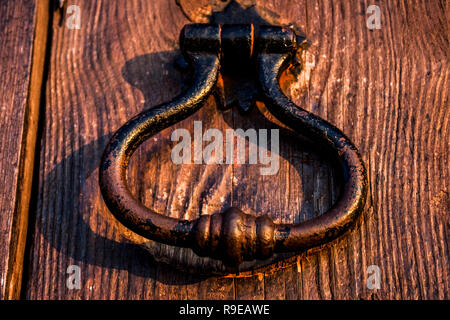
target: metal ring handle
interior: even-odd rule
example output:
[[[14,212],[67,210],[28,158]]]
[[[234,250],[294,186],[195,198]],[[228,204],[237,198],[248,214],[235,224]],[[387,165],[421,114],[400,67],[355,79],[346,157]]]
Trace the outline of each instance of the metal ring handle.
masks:
[[[143,112],[129,121],[114,134],[106,148],[102,158],[99,175],[100,188],[106,204],[115,217],[130,230],[149,239],[171,245],[192,248],[197,254],[222,260],[225,265],[236,267],[243,261],[270,258],[274,253],[295,251],[322,244],[335,238],[347,230],[364,207],[367,190],[367,177],[362,160],[353,144],[340,130],[322,119],[296,106],[282,92],[278,83],[279,75],[289,63],[297,44],[295,35],[292,30],[279,27],[260,27],[256,40],[253,26],[188,25],[182,31],[180,41],[182,51],[194,70],[193,84],[187,92],[172,101]],[[226,57],[243,58],[256,57],[261,88],[267,107],[272,114],[295,131],[306,134],[329,147],[340,162],[344,179],[343,191],[335,205],[321,216],[298,224],[275,224],[268,215],[256,217],[244,213],[237,208],[230,208],[224,212],[212,215],[203,215],[195,220],[181,220],[161,215],[143,205],[132,196],[127,186],[127,168],[130,157],[142,142],[158,132],[188,117],[199,109],[216,84],[220,63]]]

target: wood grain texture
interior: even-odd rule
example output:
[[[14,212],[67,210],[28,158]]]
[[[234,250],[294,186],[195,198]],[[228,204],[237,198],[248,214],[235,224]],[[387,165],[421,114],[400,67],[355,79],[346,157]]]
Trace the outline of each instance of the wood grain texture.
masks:
[[[39,191],[34,219],[26,297],[32,299],[384,299],[449,299],[448,240],[448,118],[448,46],[445,4],[438,1],[429,1],[425,4],[391,1],[380,3],[382,21],[381,30],[367,30],[365,9],[372,3],[357,1],[256,1],[256,9],[264,19],[280,24],[293,23],[306,34],[311,46],[303,55],[304,68],[288,92],[296,103],[333,123],[349,136],[362,153],[370,178],[370,198],[366,212],[351,232],[326,246],[301,253],[295,263],[247,277],[206,277],[179,271],[173,266],[155,262],[145,247],[152,244],[126,230],[114,220],[102,202],[97,181],[99,159],[108,138],[129,118],[144,109],[166,101],[181,92],[183,77],[172,67],[178,48],[177,39],[182,26],[189,21],[174,1],[134,1],[122,2],[74,1],[81,9],[81,30],[70,30],[54,22],[45,111],[45,126],[40,153]],[[202,120],[205,127],[225,128],[274,127],[269,116],[263,117],[256,109],[250,118],[239,115],[236,110],[219,111],[212,96],[197,114],[155,136],[140,148],[130,164],[129,180],[134,193],[148,206],[176,217],[192,218],[201,213],[214,213],[231,205],[241,207],[245,212],[259,214],[269,213],[277,222],[302,221],[326,211],[338,197],[339,186],[325,157],[286,130],[281,130],[280,169],[276,176],[258,176],[258,166],[240,165],[220,166],[194,165],[174,166],[170,160],[170,134],[174,128],[192,128],[193,120]],[[68,265],[80,265],[82,285],[81,290],[69,290],[66,285]],[[374,264],[381,268],[381,290],[371,290],[366,287],[367,267]],[[173,252],[178,258],[193,261],[179,252]],[[168,256],[168,250],[161,247],[161,255]]]
[[[48,12],[48,1],[42,1],[38,4],[34,1],[2,1],[0,5],[0,53],[0,116],[2,120],[0,124],[1,136],[0,141],[0,173],[2,180],[0,187],[0,207],[1,211],[0,228],[0,299],[18,299],[20,295],[29,207],[30,202],[37,129],[38,124],[42,77],[44,63],[46,34],[47,28],[45,15],[41,16],[43,9]],[[41,38],[34,36],[40,33]]]

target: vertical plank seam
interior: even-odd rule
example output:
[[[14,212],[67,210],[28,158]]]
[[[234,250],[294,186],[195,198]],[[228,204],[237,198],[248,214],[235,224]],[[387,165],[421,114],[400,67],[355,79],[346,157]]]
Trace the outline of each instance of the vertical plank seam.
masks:
[[[50,9],[49,0],[43,0],[41,1],[36,1],[34,25],[34,31],[32,48],[30,74],[22,138],[20,152],[20,158],[17,189],[16,190],[16,199],[12,227],[13,231],[9,253],[10,257],[7,269],[5,299],[14,300],[20,299],[23,285],[24,272],[26,268],[27,239],[29,226],[30,208],[32,205],[32,194],[36,160],[40,158],[36,154],[36,149],[39,139],[38,129],[39,125],[42,102],[41,101],[45,86],[46,60],[48,46],[49,13]]]

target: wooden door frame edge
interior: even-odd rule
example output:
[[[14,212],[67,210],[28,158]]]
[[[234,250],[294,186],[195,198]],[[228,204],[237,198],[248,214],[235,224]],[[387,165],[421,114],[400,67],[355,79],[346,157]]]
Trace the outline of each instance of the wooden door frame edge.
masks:
[[[35,24],[32,48],[31,69],[27,98],[24,122],[20,153],[20,159],[15,203],[9,252],[9,256],[6,277],[5,293],[4,298],[8,300],[13,300],[20,299],[24,266],[24,258],[27,239],[28,224],[30,207],[32,196],[33,174],[35,169],[36,155],[36,148],[38,136],[39,119],[42,100],[42,95],[45,95],[45,65],[49,41],[48,37],[49,33],[51,14],[51,0],[37,0],[35,11]]]

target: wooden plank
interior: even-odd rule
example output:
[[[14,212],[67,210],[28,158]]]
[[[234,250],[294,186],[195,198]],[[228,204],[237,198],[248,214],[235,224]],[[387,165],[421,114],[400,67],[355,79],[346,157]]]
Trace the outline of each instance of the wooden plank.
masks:
[[[444,4],[438,1],[416,4],[409,1],[389,1],[378,4],[381,10],[381,30],[367,30],[365,10],[372,2],[344,1],[307,1],[308,23],[306,33],[312,44],[308,52],[309,62],[312,66],[309,78],[308,94],[300,103],[336,125],[349,135],[361,151],[369,171],[371,186],[371,206],[356,230],[333,245],[329,271],[334,288],[334,298],[343,299],[399,298],[417,299],[448,298],[448,221],[448,164],[448,45]],[[303,262],[303,269],[318,270],[302,276],[303,290],[320,294],[329,288],[328,281],[320,281],[320,271],[327,262],[309,259]],[[381,270],[381,289],[371,291],[366,285],[368,265],[378,265]],[[439,210],[430,199],[437,199]],[[313,254],[320,257],[322,253]]]
[[[104,205],[98,189],[98,162],[109,136],[130,117],[145,108],[167,100],[181,91],[180,77],[173,67],[173,60],[180,30],[187,20],[174,2],[160,1],[95,2],[75,1],[71,5],[78,5],[81,13],[81,29],[68,29],[64,21],[60,27],[58,15],[54,17],[49,79],[47,83],[47,103],[45,113],[45,125],[40,156],[39,193],[31,248],[27,290],[27,298],[100,298],[109,299],[132,298],[195,298],[196,285],[200,282],[198,278],[162,265],[157,265],[151,256],[142,246],[133,244],[130,239],[140,242],[145,241],[123,232],[123,227],[116,223]],[[214,292],[203,291],[205,296],[227,298],[233,283],[232,278],[218,281],[207,280]],[[70,290],[66,285],[68,265],[76,265],[81,268],[82,290]],[[163,195],[166,190],[162,188],[157,195],[154,206],[159,209],[165,206]],[[135,174],[133,168],[130,172],[130,180]],[[158,157],[166,156],[163,152]]]
[[[1,210],[0,231],[0,299],[18,299],[20,295],[27,227],[34,163],[34,156],[39,114],[39,108],[44,61],[47,26],[48,1],[43,1],[38,4],[34,1],[2,1],[0,5],[0,31],[0,50],[1,54],[0,63],[0,116],[2,120],[0,126],[1,137],[0,142],[1,155],[0,160],[0,173],[2,180],[0,187],[0,206]]]
[[[445,38],[445,14],[438,0],[415,6],[406,1],[381,4],[382,30],[367,30],[365,9],[370,4],[353,1],[269,1],[255,4],[264,19],[283,24],[294,23],[305,32],[312,45],[304,56],[304,70],[288,91],[295,102],[337,125],[352,139],[361,151],[370,175],[371,197],[367,211],[350,233],[326,246],[303,253],[294,265],[245,278],[198,276],[154,261],[142,244],[153,245],[126,230],[113,219],[104,205],[98,189],[97,166],[108,137],[132,115],[169,99],[181,91],[182,78],[173,68],[179,31],[189,21],[174,1],[133,1],[123,2],[73,1],[81,10],[81,30],[71,30],[54,22],[43,141],[40,153],[39,188],[33,233],[26,298],[69,299],[183,299],[236,298],[299,299],[448,298],[448,190],[445,183],[448,179],[448,72],[446,67],[448,42]],[[157,135],[140,148],[130,163],[129,180],[134,192],[148,206],[177,217],[193,218],[200,213],[212,213],[232,205],[257,214],[269,213],[278,221],[301,221],[324,212],[337,199],[339,186],[334,183],[333,171],[324,157],[305,144],[293,144],[297,139],[283,129],[279,173],[272,177],[258,177],[256,167],[245,165],[221,166],[191,165],[177,167],[170,162],[170,128]],[[273,126],[270,120],[253,111],[250,120],[232,111],[218,111],[211,97],[199,112],[174,127],[192,129],[194,120],[204,121],[205,126],[222,129]],[[374,263],[382,270],[381,289],[373,291],[366,287],[366,268]],[[68,266],[75,264],[81,268],[81,290],[71,290],[66,285]]]

